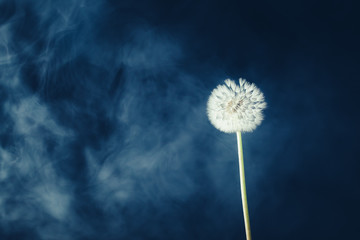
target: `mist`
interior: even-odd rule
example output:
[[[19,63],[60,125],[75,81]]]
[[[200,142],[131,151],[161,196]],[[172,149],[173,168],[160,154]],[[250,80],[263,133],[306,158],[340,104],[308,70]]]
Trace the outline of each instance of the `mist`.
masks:
[[[178,2],[173,4],[156,1],[127,2],[85,0],[79,1],[0,1],[0,239],[135,239],[241,239],[245,237],[243,225],[235,135],[221,133],[210,124],[206,114],[206,106],[211,90],[227,78],[237,79],[241,77],[255,83],[264,93],[268,106],[263,124],[252,133],[244,133],[244,153],[250,216],[254,239],[335,239],[350,227],[355,227],[354,219],[360,208],[354,207],[360,195],[353,185],[360,180],[356,171],[360,166],[355,161],[355,138],[359,130],[348,131],[346,126],[355,126],[358,115],[340,105],[354,101],[354,94],[344,94],[357,86],[355,73],[347,73],[348,83],[339,87],[337,80],[345,70],[353,69],[353,56],[348,48],[340,44],[342,38],[329,38],[334,32],[325,30],[322,36],[309,26],[314,22],[321,25],[313,13],[304,25],[298,25],[299,9],[282,4],[296,13],[294,19],[286,14],[290,25],[278,25],[280,16],[270,22],[273,33],[269,35],[254,18],[258,15],[270,19],[265,13],[266,4],[256,13],[247,13],[234,17],[232,7],[254,9],[254,5],[209,3],[210,14],[204,10],[202,3]],[[357,37],[350,27],[342,30],[344,36]],[[355,228],[344,234],[352,237],[360,235]],[[325,21],[334,8],[330,7],[324,11]],[[342,50],[333,50],[334,57],[329,57],[334,46],[343,46]],[[189,18],[180,18],[182,11],[190,13]],[[347,202],[340,209],[333,206]],[[309,47],[301,47],[308,39]]]

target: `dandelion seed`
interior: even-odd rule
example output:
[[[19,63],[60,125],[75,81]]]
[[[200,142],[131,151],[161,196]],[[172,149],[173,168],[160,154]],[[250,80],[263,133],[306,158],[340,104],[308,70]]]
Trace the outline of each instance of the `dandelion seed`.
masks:
[[[262,122],[263,118],[262,112],[266,105],[263,94],[254,84],[250,84],[246,80],[242,79],[238,80],[240,85],[236,85],[234,81],[227,79],[225,81],[225,85],[220,85],[212,91],[208,101],[208,107],[207,111],[210,122],[219,130],[227,133],[244,132],[251,132]]]

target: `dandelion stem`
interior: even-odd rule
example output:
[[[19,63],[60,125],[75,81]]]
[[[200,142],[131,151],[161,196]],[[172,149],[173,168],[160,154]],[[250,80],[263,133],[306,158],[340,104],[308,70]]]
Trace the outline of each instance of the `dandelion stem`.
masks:
[[[243,154],[242,143],[241,132],[237,130],[237,141],[238,147],[239,167],[240,179],[241,191],[242,203],[244,219],[246,235],[246,240],[251,240],[250,222],[248,208],[246,191],[245,176],[244,165]]]

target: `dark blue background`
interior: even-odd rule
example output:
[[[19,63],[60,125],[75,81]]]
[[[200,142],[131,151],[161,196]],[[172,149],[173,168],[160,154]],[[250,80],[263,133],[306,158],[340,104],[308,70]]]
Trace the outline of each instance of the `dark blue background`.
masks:
[[[245,239],[239,184],[235,135],[221,133],[209,123],[206,114],[206,103],[211,90],[227,78],[237,79],[241,77],[255,83],[264,92],[268,107],[265,112],[265,120],[254,132],[243,135],[250,218],[254,239],[360,239],[359,217],[360,213],[359,112],[359,7],[356,1],[176,1],[17,0],[0,0],[0,239],[88,239],[100,240],[124,239]]]

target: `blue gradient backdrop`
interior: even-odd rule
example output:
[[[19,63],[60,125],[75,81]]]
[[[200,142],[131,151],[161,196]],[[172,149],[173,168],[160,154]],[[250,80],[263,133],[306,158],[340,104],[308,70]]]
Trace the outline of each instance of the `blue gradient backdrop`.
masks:
[[[0,0],[0,240],[79,240],[152,239],[156,240],[245,239],[240,193],[235,135],[221,133],[210,124],[206,115],[206,103],[211,90],[227,78],[235,79],[242,77],[257,84],[264,93],[268,103],[263,124],[252,133],[243,136],[250,217],[254,239],[292,239],[360,239],[359,217],[360,213],[359,112],[359,7],[356,1],[200,1],[31,0]]]

